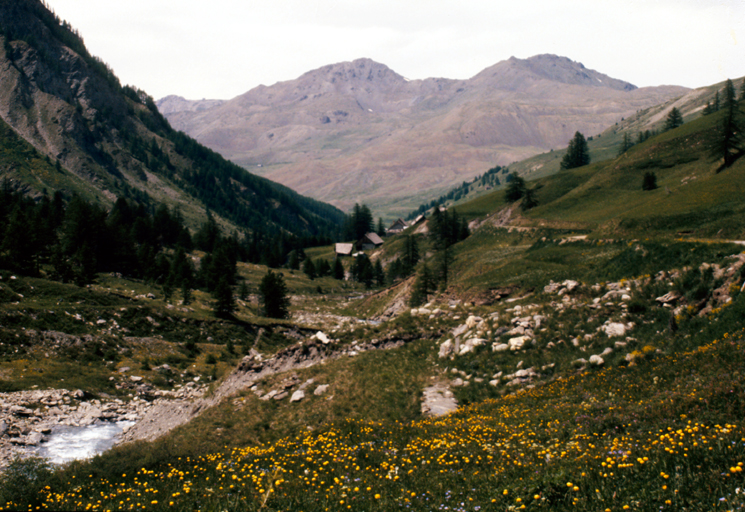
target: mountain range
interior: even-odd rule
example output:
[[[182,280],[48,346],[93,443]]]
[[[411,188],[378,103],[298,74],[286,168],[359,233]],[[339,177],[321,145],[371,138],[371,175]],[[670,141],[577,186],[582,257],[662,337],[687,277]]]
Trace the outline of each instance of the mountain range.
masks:
[[[511,58],[489,67],[466,81],[438,78],[411,81],[382,64],[365,58],[326,66],[306,73],[294,80],[259,86],[229,101],[213,100],[189,101],[172,95],[157,101],[158,107],[174,128],[182,131],[243,167],[323,201],[347,210],[356,202],[366,202],[376,212],[389,217],[401,215],[447,189],[496,165],[506,165],[533,155],[565,146],[576,130],[590,136],[637,112],[687,93],[687,88],[670,86],[640,88],[590,69],[563,56],[540,55],[526,59]]]

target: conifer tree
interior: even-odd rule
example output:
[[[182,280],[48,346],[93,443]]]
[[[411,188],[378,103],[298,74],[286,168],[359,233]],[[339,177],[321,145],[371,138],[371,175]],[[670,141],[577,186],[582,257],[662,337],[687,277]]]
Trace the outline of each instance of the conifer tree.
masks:
[[[262,279],[259,288],[260,301],[263,315],[269,318],[287,318],[289,314],[289,308],[290,302],[288,296],[288,291],[282,274],[278,272],[276,273],[271,270],[269,270]]]
[[[421,268],[417,275],[416,279],[409,302],[410,307],[416,307],[422,305],[427,301],[428,295],[435,290],[435,283],[429,268],[425,262]]]
[[[382,264],[380,260],[376,260],[374,267],[374,277],[375,281],[378,286],[383,286],[385,283],[385,273],[383,269]]]
[[[646,171],[643,178],[642,188],[644,191],[648,191],[653,190],[657,188],[656,176],[654,172],[650,171]]]
[[[341,259],[337,257],[335,260],[333,273],[333,277],[338,280],[344,280],[345,276],[345,270]]]
[[[683,124],[683,118],[679,110],[674,106],[667,115],[664,127],[664,131],[668,131],[677,128]]]
[[[416,238],[410,234],[405,237],[404,254],[401,260],[402,268],[401,268],[403,275],[408,276],[413,272],[414,268],[419,261],[420,257],[418,245]]]
[[[525,192],[526,188],[525,179],[515,173],[511,173],[510,175],[509,183],[505,192],[505,197],[506,201],[512,203],[522,198]]]
[[[233,293],[227,278],[223,277],[219,279],[219,280],[212,294],[214,300],[213,304],[215,315],[219,317],[230,317],[236,307],[233,295]]]
[[[560,166],[562,170],[572,169],[584,166],[590,163],[589,149],[585,137],[578,130],[568,145],[567,151],[562,160]]]
[[[633,145],[630,134],[628,132],[624,132],[623,137],[622,143],[620,147],[618,152],[618,156],[620,156],[628,151]]]
[[[745,123],[743,123],[742,116],[736,97],[734,87],[731,80],[727,80],[725,87],[724,110],[724,116],[717,135],[717,139],[712,149],[712,155],[716,158],[723,158],[723,165],[716,171],[718,172],[731,166],[742,154],[744,150],[744,145],[743,130]]]
[[[527,210],[532,209],[538,205],[538,201],[535,195],[535,189],[526,188],[525,193],[523,199],[521,203],[521,210]]]
[[[313,280],[317,276],[316,271],[315,265],[310,257],[305,259],[303,266],[303,271],[309,279]]]

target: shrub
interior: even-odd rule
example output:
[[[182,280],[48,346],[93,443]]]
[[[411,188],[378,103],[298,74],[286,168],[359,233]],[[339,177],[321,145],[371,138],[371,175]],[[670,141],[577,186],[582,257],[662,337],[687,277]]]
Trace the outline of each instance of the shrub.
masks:
[[[45,459],[34,457],[23,459],[17,457],[12,460],[0,479],[0,504],[14,508],[21,504],[26,504],[29,508],[38,506],[42,502],[39,492],[46,486],[50,484],[53,478],[53,473],[49,464]]]

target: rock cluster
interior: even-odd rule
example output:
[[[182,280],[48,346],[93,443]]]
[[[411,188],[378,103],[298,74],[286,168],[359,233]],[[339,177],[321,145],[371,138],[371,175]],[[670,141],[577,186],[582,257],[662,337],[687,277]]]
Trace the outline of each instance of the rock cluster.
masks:
[[[47,436],[58,426],[84,427],[102,422],[129,421],[138,421],[157,402],[172,399],[186,399],[203,393],[206,388],[190,383],[172,391],[157,391],[158,398],[153,402],[135,396],[126,401],[118,398],[98,399],[89,399],[83,391],[59,389],[53,390],[34,390],[5,393],[0,394],[0,468],[5,467],[15,454],[24,454],[47,440]]]

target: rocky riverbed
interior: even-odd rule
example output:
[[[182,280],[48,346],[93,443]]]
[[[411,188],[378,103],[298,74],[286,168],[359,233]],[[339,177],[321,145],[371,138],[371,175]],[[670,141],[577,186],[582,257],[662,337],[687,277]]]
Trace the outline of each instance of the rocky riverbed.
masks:
[[[125,399],[110,397],[91,397],[81,390],[56,389],[52,390],[33,390],[5,393],[0,394],[0,469],[4,468],[16,456],[28,456],[36,453],[54,431],[62,427],[84,427],[121,422],[137,422],[142,418],[154,407],[159,407],[166,403],[190,401],[203,395],[206,386],[192,382],[169,391],[151,390],[147,393],[130,396]]]

